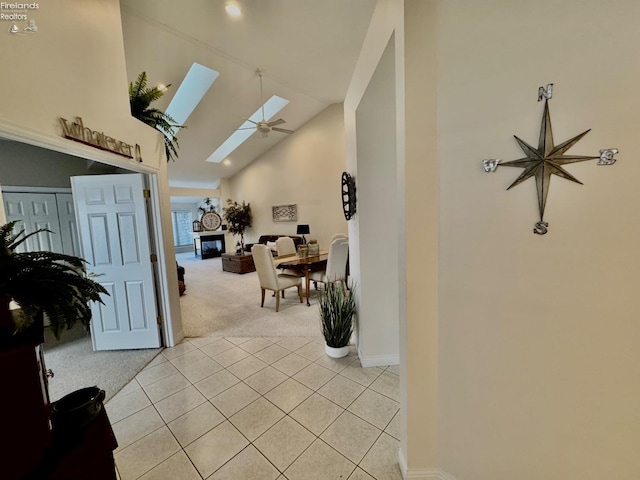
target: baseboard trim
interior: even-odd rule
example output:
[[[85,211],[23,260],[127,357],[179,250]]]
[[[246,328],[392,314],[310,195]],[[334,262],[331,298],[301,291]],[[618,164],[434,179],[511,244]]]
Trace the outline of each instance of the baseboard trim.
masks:
[[[363,355],[359,349],[358,354],[362,367],[374,367],[394,365],[399,365],[399,354],[386,355],[368,356]]]
[[[456,480],[453,476],[436,467],[411,469],[407,468],[406,460],[402,449],[398,449],[398,461],[402,476],[404,480]]]

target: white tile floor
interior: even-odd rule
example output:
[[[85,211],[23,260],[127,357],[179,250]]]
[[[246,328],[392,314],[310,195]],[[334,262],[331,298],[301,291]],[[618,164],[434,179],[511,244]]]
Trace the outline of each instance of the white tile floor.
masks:
[[[322,338],[193,338],[164,351],[105,406],[120,446],[114,456],[122,480],[202,479],[221,480],[401,480],[397,460],[398,440],[399,380],[397,367],[362,368],[355,353],[338,360],[326,356]]]

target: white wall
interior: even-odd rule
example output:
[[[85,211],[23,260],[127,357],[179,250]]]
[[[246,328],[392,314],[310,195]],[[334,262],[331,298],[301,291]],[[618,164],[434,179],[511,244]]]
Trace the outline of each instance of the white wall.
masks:
[[[392,36],[356,110],[357,160],[357,224],[363,241],[359,243],[360,257],[360,277],[357,287],[359,292],[358,311],[358,351],[362,366],[394,365],[399,363],[399,303],[398,268],[397,189],[395,73],[395,42]]]
[[[640,3],[630,0],[609,2],[573,0],[557,1],[459,0],[438,3],[438,95],[441,181],[440,242],[440,464],[459,480],[543,479],[630,480],[640,478],[640,409],[639,287],[640,195],[636,180],[640,175],[638,128],[640,65],[638,59]],[[483,173],[482,158],[514,159],[524,157],[512,135],[537,146],[543,103],[537,103],[537,88],[548,83],[555,85],[550,107],[555,140],[558,144],[589,128],[593,130],[567,153],[595,156],[601,147],[619,147],[618,164],[600,168],[594,160],[565,167],[585,185],[552,177],[546,211],[549,233],[543,237],[531,233],[538,216],[534,179],[506,191],[522,170],[502,167],[494,174]]]
[[[345,233],[347,229],[342,210],[341,195],[341,174],[345,167],[343,112],[342,105],[336,104],[330,106],[229,180],[221,184],[223,206],[229,194],[234,201],[250,203],[253,215],[253,226],[245,234],[245,243],[255,242],[260,235],[275,234],[296,235],[296,224],[309,224],[311,233],[305,238],[318,240],[321,249],[328,250],[330,238],[336,233]],[[297,204],[298,222],[272,222],[272,205]],[[227,244],[228,250],[236,244],[231,244]]]
[[[163,273],[161,282],[170,294],[164,305],[166,318],[170,319],[168,341],[173,342],[181,338],[182,332],[173,244],[171,232],[168,184],[160,134],[131,116],[128,99],[128,81],[126,72],[119,5],[117,0],[59,0],[54,3],[41,3],[39,9],[31,14],[38,26],[38,33],[31,35],[11,35],[6,31],[1,35],[0,64],[8,66],[0,76],[0,91],[11,93],[3,95],[0,113],[0,136],[133,170],[156,174],[159,182],[161,225],[164,242],[163,249],[159,256]],[[141,164],[134,161],[62,138],[58,117],[70,119],[81,116],[85,126],[130,144],[140,144],[143,160]]]

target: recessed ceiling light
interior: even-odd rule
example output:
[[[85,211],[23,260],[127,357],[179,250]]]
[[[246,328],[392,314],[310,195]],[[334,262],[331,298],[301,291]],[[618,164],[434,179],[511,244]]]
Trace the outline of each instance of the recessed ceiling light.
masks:
[[[230,3],[225,6],[225,9],[228,14],[234,17],[237,17],[241,15],[241,11],[238,5],[234,3]]]
[[[168,87],[165,85],[161,83],[159,83],[156,88],[160,91],[164,91],[167,90]]]
[[[227,158],[227,160],[226,158],[223,162],[223,164],[228,166],[231,165],[231,160]]]

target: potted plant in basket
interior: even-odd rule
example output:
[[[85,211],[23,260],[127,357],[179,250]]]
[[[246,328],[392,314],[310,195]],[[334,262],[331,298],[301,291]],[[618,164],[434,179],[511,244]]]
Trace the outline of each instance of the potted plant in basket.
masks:
[[[319,305],[321,324],[323,335],[325,339],[325,352],[330,356],[334,358],[340,358],[347,355],[349,349],[348,345],[353,331],[353,320],[356,312],[356,308],[354,288],[346,289],[342,282],[331,282],[326,284],[325,290],[320,294]]]
[[[247,228],[251,227],[252,223],[252,214],[250,204],[243,201],[242,205],[230,199],[227,199],[227,207],[223,209],[224,211],[223,215],[230,233],[234,235],[240,235],[240,253],[244,252],[244,233]]]
[[[45,230],[39,230],[26,235],[23,231],[14,234],[15,221],[0,226],[0,347],[15,344],[15,336],[25,332],[31,326],[41,330],[39,323],[45,313],[49,321],[52,332],[58,340],[64,327],[71,328],[78,320],[88,329],[90,325],[91,313],[89,302],[95,301],[103,303],[99,294],[108,294],[104,288],[88,276],[85,269],[85,260],[77,257],[53,252],[41,251],[20,253],[15,250],[28,238]],[[10,301],[16,302],[20,308],[20,315],[11,314]]]

